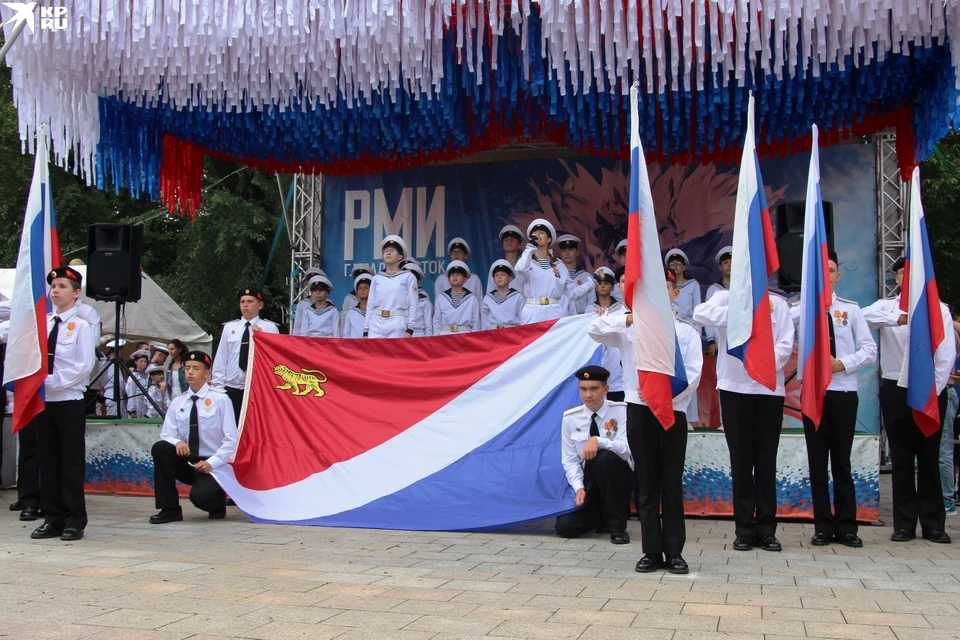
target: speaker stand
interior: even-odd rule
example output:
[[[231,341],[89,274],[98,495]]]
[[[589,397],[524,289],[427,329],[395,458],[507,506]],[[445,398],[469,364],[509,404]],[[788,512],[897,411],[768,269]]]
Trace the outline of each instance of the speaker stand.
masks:
[[[131,373],[118,355],[119,351],[120,331],[121,324],[120,319],[125,303],[120,301],[115,301],[115,310],[114,355],[107,360],[103,367],[91,381],[88,386],[92,386],[108,371],[110,364],[114,364],[112,380],[114,400],[117,407],[117,419],[121,419],[121,400],[120,387],[121,371],[128,379],[132,378],[134,382],[144,397],[154,408],[161,417],[165,417],[165,411],[148,395],[147,391],[138,378]]]

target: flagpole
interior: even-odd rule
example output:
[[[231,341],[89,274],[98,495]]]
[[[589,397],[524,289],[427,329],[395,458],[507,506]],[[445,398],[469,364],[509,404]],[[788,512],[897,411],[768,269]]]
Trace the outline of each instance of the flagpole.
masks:
[[[21,20],[15,27],[9,39],[5,41],[2,48],[0,48],[0,60],[5,60],[5,56],[21,34],[26,24],[26,20]]]

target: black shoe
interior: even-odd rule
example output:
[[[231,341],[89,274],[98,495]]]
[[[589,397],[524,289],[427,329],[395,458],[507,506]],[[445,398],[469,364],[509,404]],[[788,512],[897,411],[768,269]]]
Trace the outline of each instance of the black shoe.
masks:
[[[40,517],[40,513],[38,509],[33,507],[25,507],[21,512],[19,518],[22,521],[35,521]]]
[[[771,551],[778,552],[782,551],[782,545],[775,535],[771,534],[764,534],[758,537],[757,544],[760,548],[766,551]]]
[[[674,574],[686,574],[690,571],[687,562],[683,559],[681,555],[677,554],[678,555],[667,555],[666,558],[665,567],[668,572]]]
[[[9,505],[9,511],[21,511],[26,508],[26,507],[22,501],[18,500]]]
[[[221,519],[225,518],[226,514],[226,508],[224,507],[218,510],[208,512],[208,519]]]
[[[45,522],[32,532],[30,536],[33,539],[43,539],[60,537],[63,532],[63,527],[57,527],[51,524]]]
[[[618,532],[614,532],[610,533],[610,539],[612,544],[619,545],[624,545],[630,543],[630,537],[628,531],[622,531]]]
[[[83,530],[75,526],[68,526],[63,529],[60,539],[64,541],[77,541],[82,539],[84,535]]]
[[[150,517],[149,520],[150,524],[163,524],[171,522],[183,521],[182,511],[179,509],[161,509],[158,513]]]
[[[822,533],[815,533],[811,538],[810,542],[814,546],[825,546],[829,545],[833,538],[832,534]]]
[[[662,568],[663,564],[661,554],[645,554],[636,564],[635,571],[639,573],[649,573],[654,572]]]
[[[923,533],[922,535],[923,539],[936,543],[947,544],[951,544],[951,537],[942,530],[934,530],[929,533]]]
[[[738,536],[733,544],[733,549],[740,551],[748,551],[753,549],[754,543],[754,538],[747,536]]]
[[[896,542],[906,542],[915,539],[915,533],[911,533],[907,531],[902,529],[898,529],[892,534],[890,540]]]
[[[834,536],[834,540],[845,546],[855,548],[859,548],[863,547],[863,543],[857,534],[850,533],[846,534],[842,534]]]
[[[604,534],[609,533],[609,529],[606,525],[602,525],[596,529],[594,533],[600,534]]]

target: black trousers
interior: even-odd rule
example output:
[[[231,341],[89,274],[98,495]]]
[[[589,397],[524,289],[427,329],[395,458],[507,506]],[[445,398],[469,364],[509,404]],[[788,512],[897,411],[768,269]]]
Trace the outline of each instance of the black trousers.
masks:
[[[86,409],[84,399],[56,402],[47,402],[44,411],[37,416],[36,423],[37,428],[36,435],[39,446],[41,482],[40,494],[45,516],[45,522],[55,527],[73,526],[82,529],[87,525],[84,491],[85,469],[85,421]]]
[[[226,392],[234,408],[235,419],[239,426],[241,408],[243,403],[244,391],[243,389],[237,389],[230,387],[225,387]]]
[[[918,518],[923,533],[945,529],[945,512],[940,481],[939,457],[942,428],[929,437],[924,436],[914,421],[911,408],[907,405],[907,390],[897,385],[896,381],[883,379],[881,383],[880,392],[881,413],[889,441],[892,465],[892,481],[894,530],[905,530],[909,533],[916,533]],[[939,409],[941,426],[946,409],[947,395],[945,391],[939,397]]]
[[[815,532],[833,535],[857,534],[858,529],[856,520],[857,510],[855,488],[851,473],[851,454],[855,431],[858,406],[858,393],[854,391],[836,391],[828,390],[825,395],[822,417],[818,430],[808,418],[803,419],[814,514]],[[832,509],[829,483],[828,462],[834,485]]]
[[[629,512],[629,502],[633,484],[632,474],[629,464],[612,451],[600,449],[594,459],[584,462],[584,484],[587,495],[584,506],[572,512],[558,517],[555,526],[556,533],[561,537],[574,538],[605,525],[612,532],[621,532],[626,530],[626,523]]]
[[[158,509],[179,509],[179,497],[176,486],[177,479],[184,484],[191,485],[189,499],[194,506],[203,511],[211,512],[223,510],[226,505],[226,494],[211,474],[197,473],[188,463],[189,458],[176,455],[176,446],[162,440],[154,444],[151,451],[155,468],[154,482],[155,488],[155,504]]]
[[[18,500],[23,504],[24,508],[29,507],[39,509],[41,505],[40,486],[40,467],[37,434],[37,423],[40,417],[36,417],[18,432],[19,446],[17,484]]]
[[[638,514],[641,525],[642,549],[644,554],[660,554],[681,555],[685,542],[685,523],[682,485],[687,439],[687,421],[685,413],[674,411],[675,425],[665,431],[650,409],[644,405],[628,403],[627,436],[635,464],[635,472],[638,490],[637,504]]]
[[[724,432],[730,454],[736,536],[754,537],[761,535],[775,534],[777,503],[776,470],[779,440],[782,428],[784,397],[755,394],[745,394],[720,390],[720,405]]]

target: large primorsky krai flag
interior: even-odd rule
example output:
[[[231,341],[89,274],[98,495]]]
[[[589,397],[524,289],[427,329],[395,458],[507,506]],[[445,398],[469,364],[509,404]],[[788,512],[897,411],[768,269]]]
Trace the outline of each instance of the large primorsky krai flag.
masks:
[[[740,169],[735,214],[727,334],[727,353],[742,361],[749,377],[771,390],[775,390],[777,385],[777,370],[773,339],[768,279],[780,267],[755,145],[754,124],[754,99],[751,92],[748,105],[747,126]]]
[[[673,398],[685,389],[688,383],[674,324],[674,315],[667,292],[658,231],[648,174],[639,131],[638,102],[638,87],[635,83],[631,90],[631,171],[627,258],[625,268],[625,303],[633,313],[634,349],[634,363],[638,371],[640,389],[645,401],[662,426],[667,429],[674,425]]]
[[[44,385],[47,374],[47,314],[51,305],[48,295],[47,275],[51,269],[62,265],[62,257],[57,233],[48,168],[48,146],[45,127],[40,127],[37,135],[34,173],[28,198],[16,267],[15,283],[11,303],[11,312],[7,346],[4,362],[4,386],[14,392],[13,432],[19,431],[44,409]]]
[[[420,530],[480,530],[543,519],[573,510],[573,495],[561,465],[560,426],[564,411],[581,403],[573,373],[583,365],[600,362],[600,347],[585,334],[590,316],[573,317],[490,332],[408,339],[325,339],[255,333],[238,449],[233,462],[213,472],[216,479],[249,517],[260,522]]]
[[[921,198],[919,168],[914,168],[911,185],[910,222],[900,300],[901,309],[908,314],[909,342],[898,384],[907,388],[907,404],[911,407],[917,425],[926,436],[934,435],[941,426],[936,382],[935,353],[946,335],[944,326]]]
[[[798,379],[802,381],[801,394],[801,411],[818,429],[821,421],[825,395],[832,378],[832,360],[827,312],[832,304],[832,285],[829,278],[829,253],[820,183],[818,140],[818,128],[813,124],[812,133],[812,147],[807,186],[803,242],[798,370]]]

